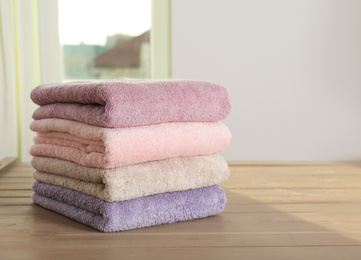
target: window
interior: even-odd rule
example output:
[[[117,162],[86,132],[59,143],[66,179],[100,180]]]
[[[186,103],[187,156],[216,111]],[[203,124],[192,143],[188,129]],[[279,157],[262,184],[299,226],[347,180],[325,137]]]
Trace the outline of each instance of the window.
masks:
[[[63,70],[63,80],[68,81],[80,80],[111,79],[120,77],[143,78],[150,78],[150,37],[151,15],[151,0],[58,0],[59,16],[59,38],[61,47]]]

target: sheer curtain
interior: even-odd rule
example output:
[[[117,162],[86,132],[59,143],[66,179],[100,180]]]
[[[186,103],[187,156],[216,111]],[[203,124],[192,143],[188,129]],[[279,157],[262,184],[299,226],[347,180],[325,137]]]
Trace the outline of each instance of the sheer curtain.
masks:
[[[30,93],[33,88],[42,83],[57,82],[61,81],[61,69],[60,50],[58,34],[57,0],[0,0],[0,13],[1,17],[0,36],[0,72],[1,92],[0,101],[1,105],[0,116],[0,136],[1,140],[0,159],[6,156],[17,156],[24,162],[30,161],[29,149],[32,144],[34,133],[30,131],[29,126],[32,120],[32,114],[36,107],[30,99]]]
[[[19,81],[17,77],[17,69],[18,67],[16,55],[16,34],[15,25],[16,27],[15,18],[15,1],[0,0],[0,81],[1,86],[0,99],[0,139],[1,137],[0,159],[6,156],[17,156],[19,151],[18,134],[18,117],[17,113],[18,85]]]

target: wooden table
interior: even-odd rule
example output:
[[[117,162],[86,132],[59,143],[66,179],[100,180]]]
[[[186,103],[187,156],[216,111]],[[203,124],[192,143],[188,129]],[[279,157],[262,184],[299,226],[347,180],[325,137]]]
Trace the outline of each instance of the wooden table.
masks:
[[[31,199],[32,169],[30,165],[25,163],[0,171],[0,259],[169,259],[252,259],[305,259],[309,260],[332,259],[361,259],[361,163],[338,163],[316,162],[312,163],[278,162],[270,163],[266,162],[250,163],[230,162],[231,178],[221,185],[226,191],[228,202],[225,211],[216,216],[204,219],[164,225],[118,233],[102,233],[33,204]]]

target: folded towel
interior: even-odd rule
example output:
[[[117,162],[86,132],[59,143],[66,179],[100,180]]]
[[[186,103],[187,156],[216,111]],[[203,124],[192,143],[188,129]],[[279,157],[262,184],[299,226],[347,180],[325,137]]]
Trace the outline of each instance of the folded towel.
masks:
[[[98,198],[84,194],[83,193],[58,186],[35,182],[33,185],[34,194],[33,199],[36,204],[104,232],[113,232],[145,227],[162,224],[201,218],[217,214],[224,209],[226,198],[223,190],[217,185],[197,189],[159,194],[118,202],[106,202]]]
[[[35,144],[31,147],[30,152],[32,156],[39,156],[54,157],[75,162],[85,166],[101,168],[112,168],[151,161],[178,157],[214,154],[226,148],[229,144],[231,136],[226,126],[220,122],[205,122],[201,123],[195,122],[187,123],[181,122],[126,128],[106,128],[88,125],[73,121],[58,119],[44,119],[33,121],[30,128],[39,133],[34,139]]]
[[[33,157],[32,164],[36,170],[33,175],[34,179],[41,182],[60,186],[79,191],[99,198],[105,201],[121,201],[160,193],[178,191],[199,188],[218,184],[225,180],[229,177],[229,171],[227,163],[220,155],[210,155],[207,156],[181,157],[110,169],[92,168],[87,167],[68,161],[47,157]]]
[[[103,82],[77,82],[39,85],[31,93],[32,100],[41,107],[36,110],[33,116],[34,119],[57,118],[72,120],[88,124],[107,127],[126,127],[147,125],[170,122],[201,122],[218,121],[227,117],[231,110],[230,98],[225,88],[219,85],[203,81],[185,80],[148,80],[119,79]]]

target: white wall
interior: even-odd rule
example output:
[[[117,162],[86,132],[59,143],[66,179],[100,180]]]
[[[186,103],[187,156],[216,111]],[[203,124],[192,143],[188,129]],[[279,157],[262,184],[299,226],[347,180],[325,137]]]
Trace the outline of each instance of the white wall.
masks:
[[[229,127],[233,135],[231,146],[221,154],[229,160],[361,160],[361,1],[353,0],[223,0],[172,0],[172,78],[184,78],[203,79],[223,84],[228,88],[233,104],[233,111],[225,122]]]

